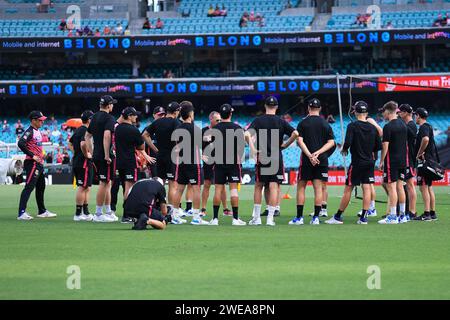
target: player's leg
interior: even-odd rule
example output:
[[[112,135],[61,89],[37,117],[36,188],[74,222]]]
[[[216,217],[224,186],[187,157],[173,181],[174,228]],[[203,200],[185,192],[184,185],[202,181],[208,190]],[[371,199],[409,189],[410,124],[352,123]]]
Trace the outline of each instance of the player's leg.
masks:
[[[184,184],[177,183],[174,188],[176,190],[172,190],[173,193],[172,198],[172,205],[173,209],[172,212],[173,220],[179,218],[180,204],[186,185]]]
[[[227,203],[227,193],[226,188],[223,188],[223,193],[222,191],[221,199],[223,207],[223,214],[226,216],[231,216],[232,214],[232,213],[229,209]]]
[[[203,211],[206,215],[206,208],[209,197],[211,185],[211,180],[207,179],[205,179],[202,192],[202,203],[201,208],[202,206],[202,213]]]
[[[400,178],[397,182],[396,186],[398,198],[399,208],[399,221],[401,222],[405,222],[407,221],[405,216],[406,212],[406,197],[404,185],[404,181]]]
[[[218,217],[219,213],[220,205],[222,201],[223,191],[225,188],[224,184],[220,184],[216,183],[215,185],[215,189],[213,201],[213,220],[209,223],[212,225],[218,225]]]
[[[344,213],[350,202],[352,193],[354,187],[355,186],[346,184],[345,186],[343,195],[340,202],[339,208],[336,213],[333,217],[325,221],[325,223],[330,224],[343,224],[342,218],[342,214]]]
[[[371,198],[369,211],[369,215],[371,216],[375,216],[377,215],[375,203],[376,199],[376,192],[374,184],[370,184]]]
[[[231,182],[229,183],[230,195],[230,200],[232,208],[233,216],[233,220],[232,225],[237,226],[247,225],[246,224],[246,223],[240,219],[239,218],[239,202],[238,187],[238,183]]]
[[[313,184],[314,194],[314,215],[311,224],[319,224],[319,217],[321,209],[322,203],[322,180],[318,179],[313,179],[312,184]]]
[[[409,214],[414,217],[416,214],[416,209],[417,195],[416,191],[414,178],[411,178],[407,180],[407,187],[409,202]]]
[[[268,185],[269,193],[268,213],[267,220],[266,224],[271,226],[275,226],[275,222],[273,220],[276,208],[278,201],[278,194],[279,188],[280,186],[278,182],[270,181]]]
[[[264,186],[264,182],[256,181],[254,187],[254,203],[252,215],[252,219],[249,221],[249,225],[261,225],[261,212],[262,194]]]
[[[35,171],[41,169],[37,168],[38,164],[34,162],[29,160],[25,160],[24,166],[24,170],[26,174],[25,186],[21,193],[18,212],[18,220],[31,220],[32,218],[26,211],[27,204],[31,194],[35,187],[37,182],[38,176]]]
[[[432,220],[437,220],[437,218],[435,206],[435,195],[434,190],[432,186],[432,181],[430,180],[428,184],[428,190],[430,197],[430,215]]]
[[[322,217],[326,217],[328,216],[327,211],[327,206],[328,194],[327,183],[326,181],[322,181],[322,195],[323,199],[322,200],[320,216]]]
[[[35,192],[35,196],[38,209],[39,216],[46,217],[52,217],[57,216],[52,214],[50,215],[44,214],[49,212],[47,210],[44,203],[45,183],[45,178],[43,170],[43,168],[40,173],[36,182]]]
[[[115,212],[116,210],[117,212],[117,208],[116,208],[118,200],[118,194],[121,183],[120,184],[120,179],[117,175],[113,181],[112,183],[111,190],[111,210]]]
[[[193,200],[194,195],[193,194],[193,190],[192,185],[187,185],[187,187],[185,195],[186,207],[185,211],[187,212],[191,210],[192,210]]]
[[[388,194],[388,206],[389,210],[387,215],[386,218],[379,221],[380,224],[396,224],[398,223],[397,212],[397,204],[398,200],[397,187],[398,184],[396,180],[392,182],[388,182],[386,185],[387,190]]]

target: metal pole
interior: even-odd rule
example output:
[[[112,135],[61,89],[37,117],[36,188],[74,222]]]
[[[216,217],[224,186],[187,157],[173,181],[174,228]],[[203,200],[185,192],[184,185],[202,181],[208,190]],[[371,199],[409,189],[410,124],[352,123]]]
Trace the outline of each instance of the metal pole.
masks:
[[[342,106],[340,88],[340,84],[339,73],[337,73],[336,76],[337,83],[338,103],[340,116],[341,136],[342,137],[341,142],[341,146],[343,146],[345,141],[344,128],[343,119]],[[346,158],[347,157],[343,156],[344,168],[345,174],[347,177],[347,171]]]

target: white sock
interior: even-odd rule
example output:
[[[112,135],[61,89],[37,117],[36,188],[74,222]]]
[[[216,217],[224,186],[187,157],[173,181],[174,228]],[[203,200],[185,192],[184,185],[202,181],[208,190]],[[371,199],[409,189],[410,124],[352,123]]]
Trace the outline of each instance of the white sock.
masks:
[[[111,214],[111,206],[109,205],[104,205],[105,212],[108,214]]]
[[[397,208],[395,207],[390,207],[390,215],[395,216],[397,215]]]
[[[370,204],[369,210],[374,210],[375,208],[375,201],[371,201]]]
[[[103,214],[102,210],[103,208],[103,206],[96,206],[96,215],[98,215],[98,216]]]
[[[275,208],[276,207],[270,206],[268,206],[268,219],[273,219]]]
[[[261,210],[261,204],[254,204],[253,213],[253,215],[252,213],[253,218],[258,219],[260,218]]]
[[[193,209],[193,216],[194,216],[193,218],[194,220],[199,219],[201,218],[199,214],[199,209]]]
[[[406,204],[407,203],[400,203],[399,206],[400,211],[400,215],[404,215],[405,214]]]

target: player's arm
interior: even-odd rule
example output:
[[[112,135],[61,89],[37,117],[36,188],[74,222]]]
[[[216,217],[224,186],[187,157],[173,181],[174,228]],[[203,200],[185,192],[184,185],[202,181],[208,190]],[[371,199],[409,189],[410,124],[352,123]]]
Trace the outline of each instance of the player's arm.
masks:
[[[146,128],[142,134],[142,137],[145,142],[151,149],[152,150],[157,153],[159,151],[157,147],[154,144],[151,138],[150,133],[149,133]]]
[[[327,137],[328,139],[326,143],[318,150],[313,153],[313,157],[317,158],[322,154],[328,151],[335,146],[334,135],[331,127],[327,124]]]
[[[429,143],[429,138],[428,136],[424,136],[421,141],[421,142],[416,158],[419,159],[424,159],[424,153]]]
[[[31,132],[27,130],[18,141],[18,146],[21,151],[28,156],[33,158],[33,160],[37,162],[41,162],[41,158],[37,155],[34,154],[27,146],[27,142],[32,139],[32,132]]]
[[[88,130],[85,134],[84,139],[85,144],[86,152],[91,154],[92,156],[93,152],[93,148],[92,137],[93,137],[92,133]]]
[[[300,148],[306,157],[308,157],[308,158],[313,166],[314,166],[320,163],[320,161],[315,157],[313,157],[313,156],[304,142],[303,137],[299,136],[301,137],[298,137],[298,141],[297,141]]]
[[[154,219],[149,218],[147,222],[147,225],[149,225],[156,229],[160,230],[164,230],[166,228],[166,224],[165,221],[154,220]]]
[[[348,151],[348,150],[352,144],[353,140],[353,126],[350,124],[347,128],[346,134],[343,146],[342,147],[341,152],[344,156],[347,155]]]
[[[246,132],[245,130],[244,136],[246,143],[249,145],[250,149],[251,155],[256,156],[258,153],[258,151],[255,146],[252,134],[248,129]]]
[[[105,130],[104,132],[103,139],[104,155],[104,159],[109,163],[111,163],[110,152],[111,143],[112,139],[112,131],[110,130]]]
[[[298,131],[296,130],[294,130],[291,135],[289,139],[281,145],[281,149],[284,149],[291,145],[292,143],[298,139],[299,135]]]
[[[383,135],[383,130],[379,124],[372,118],[368,117],[367,120],[368,124],[369,123],[376,127],[377,132],[380,137]]]
[[[89,160],[93,159],[92,158],[92,154],[89,150],[88,147],[88,143],[84,140],[83,139],[80,143],[80,148],[82,152],[84,157]]]
[[[387,141],[383,141],[382,145],[382,149],[380,161],[380,170],[383,170],[384,168],[384,161],[387,155],[389,147],[389,142]]]

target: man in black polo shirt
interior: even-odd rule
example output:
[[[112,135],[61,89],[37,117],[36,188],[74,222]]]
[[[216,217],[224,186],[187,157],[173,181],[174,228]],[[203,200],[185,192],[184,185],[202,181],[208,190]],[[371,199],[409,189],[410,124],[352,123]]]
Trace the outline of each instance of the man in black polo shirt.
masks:
[[[415,152],[415,142],[417,134],[417,127],[412,117],[413,109],[409,104],[403,104],[399,106],[399,111],[398,113],[401,119],[406,123],[407,127],[407,151],[408,155],[407,159],[405,177],[407,193],[409,208],[408,212],[406,212],[406,216],[408,220],[416,216],[416,202],[417,196],[415,186]]]
[[[298,132],[288,123],[275,114],[278,108],[278,102],[275,97],[271,96],[265,99],[265,106],[266,114],[258,117],[251,123],[245,135],[246,139],[250,146],[251,152],[256,155],[256,160],[255,173],[256,179],[254,193],[254,205],[252,218],[248,225],[261,225],[261,212],[262,194],[263,188],[269,188],[269,193],[268,214],[266,224],[270,226],[275,226],[274,215],[278,201],[278,197],[280,184],[284,179],[284,167],[282,154],[282,150],[286,148],[296,140],[298,136]],[[287,141],[283,142],[284,136],[290,136]],[[256,138],[256,148],[253,142],[253,138]]]
[[[172,207],[180,204],[173,203],[173,197],[176,190],[176,184],[174,172],[175,168],[175,164],[172,162],[171,153],[176,144],[171,138],[172,134],[181,123],[178,119],[180,108],[179,104],[176,102],[171,102],[166,109],[166,116],[156,120],[147,127],[142,135],[144,140],[156,154],[157,174],[159,178],[169,181],[168,201],[168,205]],[[156,144],[151,140],[155,138]]]
[[[134,107],[126,107],[121,114],[123,119],[120,124],[116,128],[114,134],[115,136],[116,164],[121,182],[124,183],[124,201],[126,198],[129,190],[138,179],[138,165],[136,156],[136,152],[141,152],[148,162],[153,163],[154,159],[150,157],[145,153],[144,144],[140,131],[134,125],[139,114]]]
[[[206,215],[206,206],[208,201],[210,190],[211,185],[214,184],[214,163],[210,161],[214,159],[209,159],[203,162],[204,183],[202,191],[202,205],[201,214]],[[216,111],[212,111],[209,116],[210,124],[202,129],[202,147],[203,153],[207,147],[211,145],[213,141],[210,129],[214,128],[221,120],[220,114]],[[230,210],[228,210],[226,196],[227,198],[226,190],[224,187],[221,199],[224,208],[223,213],[226,216],[232,215]]]
[[[154,121],[155,121],[166,116],[166,112],[164,107],[158,106],[156,107],[155,107],[153,111],[153,115]],[[153,164],[149,164],[147,167],[148,176],[151,177],[157,177],[157,164],[156,162]],[[145,149],[147,154],[152,157],[156,158],[157,154],[146,142],[145,145]],[[158,144],[157,143],[155,137],[151,137],[152,140],[154,145]],[[146,129],[146,128],[143,129],[142,133],[143,135]]]
[[[154,178],[150,179],[143,179],[134,184],[131,188],[124,203],[124,213],[136,221],[132,229],[135,230],[145,230],[148,224],[154,228],[162,230],[166,228],[166,223],[170,222],[170,215],[167,215],[166,194],[162,179],[158,178]]]
[[[241,181],[242,175],[242,167],[241,167],[245,144],[244,130],[239,125],[232,122],[231,120],[234,109],[228,104],[223,104],[220,109],[221,122],[216,125],[212,131],[215,131],[214,147],[216,153],[214,156],[215,162],[214,166],[215,184],[215,191],[213,203],[214,215],[209,225],[219,225],[218,214],[222,197],[225,191],[225,184],[228,183],[230,191],[230,200],[232,207],[233,215],[232,226],[245,226],[247,223],[239,219],[238,206],[239,202],[238,185]]]
[[[74,216],[74,221],[92,221],[93,217],[90,213],[88,207],[89,195],[93,179],[92,155],[87,150],[85,139],[85,136],[87,129],[94,114],[91,110],[86,110],[81,114],[82,125],[78,128],[76,130],[69,141],[69,146],[74,154],[72,161],[72,168],[73,176],[75,177],[78,188],[76,195],[76,212]]]
[[[384,181],[387,185],[389,199],[388,204],[390,212],[388,216],[378,222],[381,224],[393,224],[404,223],[408,221],[405,215],[406,205],[406,197],[402,182],[405,178],[407,160],[407,128],[405,123],[397,116],[398,103],[391,101],[385,104],[380,110],[385,120],[389,121],[383,128],[382,150],[380,162],[380,168],[383,172]],[[399,217],[397,217],[397,200],[399,204]]]
[[[190,224],[197,225],[209,225],[209,222],[203,220],[200,215],[201,187],[203,183],[203,171],[201,165],[202,131],[194,123],[194,107],[190,101],[183,101],[180,105],[181,108],[180,113],[183,123],[178,127],[173,138],[177,143],[175,151],[171,158],[176,158],[175,179],[177,183],[177,188],[173,198],[174,212],[174,217],[177,218],[180,214],[180,202],[186,186],[191,184],[193,195],[193,219]]]
[[[311,224],[316,225],[320,224],[319,217],[322,207],[323,194],[322,193],[322,183],[328,181],[328,151],[335,146],[333,131],[327,121],[320,116],[321,105],[319,100],[315,98],[308,102],[308,116],[299,123],[297,129],[299,136],[298,143],[302,151],[299,168],[297,188],[297,216],[288,223],[291,225],[303,225],[303,212],[305,200],[305,192],[308,181],[312,181],[315,197],[314,216],[312,217]]]
[[[114,178],[115,174],[115,170],[113,160],[114,156],[112,148],[112,139],[114,131],[114,127],[116,122],[114,118],[111,114],[114,106],[118,101],[107,95],[100,98],[100,109],[93,117],[85,135],[85,139],[89,152],[93,155],[94,171],[97,176],[99,183],[96,200],[96,213],[93,220],[95,222],[114,222],[119,220],[111,209],[111,182]],[[103,214],[103,207],[107,213]]]
[[[374,169],[375,160],[373,155],[381,149],[381,140],[378,134],[376,127],[367,121],[368,109],[367,103],[363,101],[357,101],[353,107],[357,121],[349,124],[346,131],[345,142],[342,149],[343,156],[346,156],[349,148],[352,160],[348,171],[344,193],[340,203],[339,209],[335,215],[330,219],[324,222],[328,224],[343,224],[341,216],[347,207],[350,201],[353,188],[358,185],[362,184],[363,194],[363,205],[361,215],[357,223],[360,224],[368,224],[367,215],[369,211],[372,191],[370,186],[375,182]]]
[[[427,110],[423,108],[418,108],[414,113],[416,117],[416,122],[420,127],[416,138],[415,151],[417,161],[430,160],[438,161],[438,156],[434,138],[433,129],[431,125],[426,121],[429,115]],[[424,214],[414,220],[431,221],[437,220],[435,209],[435,194],[432,185],[432,181],[429,177],[419,174],[417,178],[417,183],[420,187],[420,189],[424,203]]]

